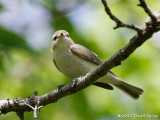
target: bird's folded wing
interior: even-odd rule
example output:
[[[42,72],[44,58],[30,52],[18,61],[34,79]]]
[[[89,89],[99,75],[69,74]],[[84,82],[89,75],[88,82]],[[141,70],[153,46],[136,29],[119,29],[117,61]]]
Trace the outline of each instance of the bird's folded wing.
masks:
[[[76,55],[84,59],[97,65],[99,65],[103,63],[101,59],[98,58],[96,54],[90,51],[90,50],[83,46],[78,44],[75,44],[70,46],[70,50]],[[92,84],[106,89],[113,90],[113,87],[110,85],[106,83],[96,82]]]
[[[99,65],[103,63],[101,59],[98,58],[96,54],[90,51],[90,50],[83,46],[78,44],[74,44],[70,46],[70,50],[75,54],[80,57],[97,65]]]
[[[93,63],[97,65],[99,65],[103,63],[103,61],[99,58],[98,57],[95,53],[91,52],[90,50],[83,46],[78,44],[74,44],[70,46],[70,50],[76,55],[84,59]],[[117,76],[111,71],[108,72],[112,74],[115,76]]]

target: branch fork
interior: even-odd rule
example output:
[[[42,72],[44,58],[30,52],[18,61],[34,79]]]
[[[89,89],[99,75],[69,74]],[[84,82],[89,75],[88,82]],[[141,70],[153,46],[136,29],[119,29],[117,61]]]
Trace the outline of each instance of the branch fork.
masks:
[[[39,106],[39,102],[38,91],[36,91],[34,92],[34,96],[35,106],[34,107],[29,104],[30,103],[25,103],[26,105],[27,106],[33,110],[34,114],[34,120],[37,120],[37,111],[41,109],[43,106],[44,105]]]

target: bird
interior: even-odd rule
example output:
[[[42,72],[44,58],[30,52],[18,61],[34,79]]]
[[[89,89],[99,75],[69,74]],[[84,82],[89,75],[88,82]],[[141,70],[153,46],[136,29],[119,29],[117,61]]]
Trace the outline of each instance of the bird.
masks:
[[[103,63],[103,62],[95,53],[91,51],[87,48],[79,44],[74,43],[74,41],[70,38],[69,33],[65,30],[58,30],[53,34],[52,39],[51,52],[53,57],[53,61],[58,70],[64,74],[65,75],[72,79],[84,76],[89,72],[95,69],[97,69],[95,68]],[[113,90],[115,86],[116,87],[123,92],[135,100],[139,98],[139,96],[143,93],[143,89],[140,88],[136,86],[130,84],[122,80],[118,77],[110,70],[106,75],[100,78],[93,83],[93,85],[104,88],[109,90]]]

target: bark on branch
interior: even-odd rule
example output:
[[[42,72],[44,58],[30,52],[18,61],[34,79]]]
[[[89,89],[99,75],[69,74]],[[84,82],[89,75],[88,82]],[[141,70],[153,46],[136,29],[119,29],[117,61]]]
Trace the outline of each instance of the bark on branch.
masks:
[[[72,94],[85,88],[92,84],[94,82],[101,77],[107,74],[108,71],[114,67],[120,65],[122,61],[123,61],[129,57],[134,51],[146,41],[150,38],[151,38],[154,33],[160,30],[160,21],[158,17],[151,11],[147,5],[144,0],[139,0],[140,2],[139,6],[141,6],[151,19],[149,27],[148,24],[141,28],[140,27],[136,25],[132,25],[124,23],[121,21],[112,13],[105,0],[102,0],[106,13],[109,15],[112,20],[116,22],[116,28],[122,27],[132,29],[136,31],[137,31],[137,35],[130,39],[129,43],[123,48],[119,50],[119,51],[106,61],[95,69],[84,76],[73,80],[70,84],[60,87],[62,88],[56,89],[44,95],[40,96],[34,95],[30,97],[23,99],[22,98],[12,99],[0,100],[0,114],[5,114],[12,111],[17,113],[17,115],[19,115],[21,120],[23,120],[23,112],[28,111],[32,111],[39,108],[43,107],[48,104],[53,103],[66,96]]]

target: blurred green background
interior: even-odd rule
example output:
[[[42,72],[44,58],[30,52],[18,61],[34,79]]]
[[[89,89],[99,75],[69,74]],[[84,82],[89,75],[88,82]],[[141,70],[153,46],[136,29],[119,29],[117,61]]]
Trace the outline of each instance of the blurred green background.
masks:
[[[84,45],[94,52],[104,61],[106,60],[128,43],[130,38],[136,34],[134,31],[122,28],[122,29],[113,30],[114,22],[110,20],[104,11],[104,8],[100,0],[0,0],[0,99],[13,98],[13,99],[19,97],[25,98],[33,95],[34,91],[38,89],[39,95],[42,95],[57,88],[57,85],[68,84],[71,80],[57,70],[52,62],[52,56],[50,52],[53,33],[57,30],[64,29],[70,33],[70,37],[77,43]],[[135,119],[133,118],[118,118],[118,114],[125,115],[127,114],[132,115],[136,114],[139,115],[147,114],[154,115],[159,115],[159,118],[150,118],[150,120],[160,119],[160,40],[160,33],[156,33],[152,38],[139,48],[126,60],[121,65],[111,70],[119,76],[119,77],[126,81],[144,89],[143,95],[136,101],[123,94],[122,92],[116,89],[113,91],[108,91],[98,87],[91,86],[74,94],[61,99],[56,103],[48,105],[41,109],[40,116],[41,120],[114,120]],[[137,0],[108,0],[108,4],[115,15],[119,17],[122,21],[143,26],[144,22],[147,17],[142,8],[135,6],[140,2]],[[159,10],[160,2],[159,0],[147,0],[149,7],[154,11]],[[0,120],[19,120],[15,113],[8,113],[8,114],[0,116]],[[25,120],[33,120],[33,112],[25,112]],[[141,118],[134,118],[139,120]]]

